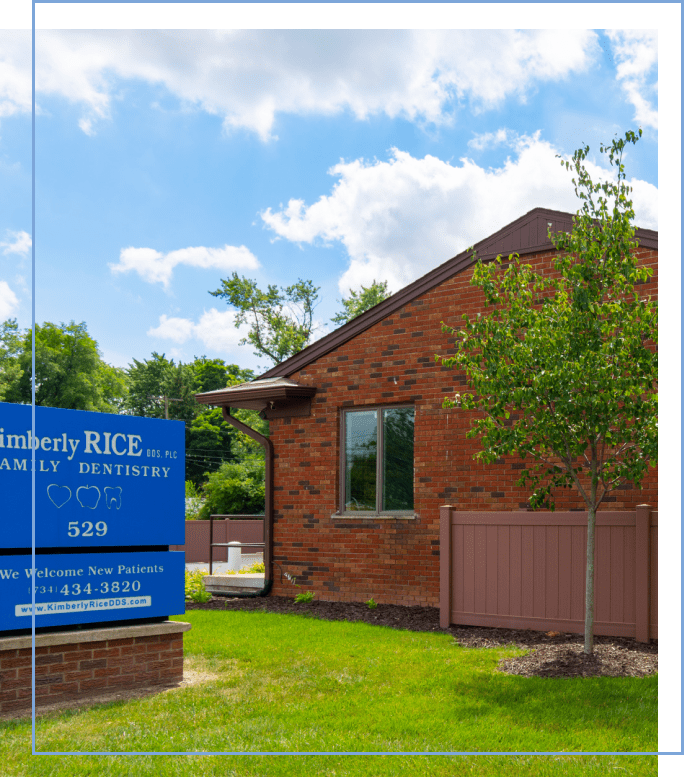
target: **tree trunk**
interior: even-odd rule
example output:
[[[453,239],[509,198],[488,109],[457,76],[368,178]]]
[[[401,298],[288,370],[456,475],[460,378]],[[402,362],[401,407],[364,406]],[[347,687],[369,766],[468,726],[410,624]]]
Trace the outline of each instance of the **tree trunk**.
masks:
[[[595,541],[596,508],[593,504],[588,511],[587,536],[586,579],[585,610],[585,634],[584,653],[590,656],[593,652],[594,638],[593,630],[594,624],[594,563]]]

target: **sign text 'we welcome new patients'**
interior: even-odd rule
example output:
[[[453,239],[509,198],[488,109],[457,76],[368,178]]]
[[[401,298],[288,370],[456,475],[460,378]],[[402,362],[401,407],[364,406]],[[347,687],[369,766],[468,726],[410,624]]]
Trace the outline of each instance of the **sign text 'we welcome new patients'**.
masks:
[[[36,567],[31,569],[31,555],[0,555],[0,631],[30,628],[32,609],[32,585],[34,589],[36,627],[96,623],[109,620],[127,620],[181,614],[184,610],[184,552],[143,551],[139,552],[41,554],[36,556]]]

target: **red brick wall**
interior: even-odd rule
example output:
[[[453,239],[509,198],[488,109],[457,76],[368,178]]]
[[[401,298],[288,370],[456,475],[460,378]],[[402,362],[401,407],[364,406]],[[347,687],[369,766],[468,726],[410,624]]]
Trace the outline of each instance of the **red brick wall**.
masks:
[[[457,510],[518,510],[527,508],[529,493],[516,486],[521,463],[511,458],[487,467],[472,460],[479,444],[464,437],[470,425],[468,414],[456,409],[445,411],[441,406],[444,397],[462,389],[464,379],[457,372],[436,365],[434,354],[448,355],[449,340],[441,331],[441,321],[457,323],[462,313],[484,310],[481,292],[470,285],[472,267],[446,281],[304,369],[286,377],[318,387],[310,417],[272,420],[270,428],[275,454],[274,491],[274,595],[294,595],[299,591],[282,576],[284,572],[297,576],[297,583],[324,600],[362,601],[372,597],[380,603],[439,606],[439,506],[452,503]],[[339,503],[340,410],[365,405],[386,405],[411,402],[415,408],[414,491],[415,519],[359,519],[333,518]],[[601,510],[633,510],[637,504],[647,503],[657,510],[657,471],[653,469],[639,491],[628,484],[605,499]],[[654,269],[654,277],[639,292],[657,297],[657,251],[642,249],[639,259]],[[555,493],[557,510],[584,509],[584,504],[575,491]],[[551,272],[554,253],[547,252],[523,260]]]
[[[94,695],[104,695],[122,689],[169,684],[181,681],[183,677],[183,633],[174,633],[116,639],[94,642],[84,642],[36,647],[36,707]],[[31,647],[0,651],[0,715],[11,714],[31,707]]]

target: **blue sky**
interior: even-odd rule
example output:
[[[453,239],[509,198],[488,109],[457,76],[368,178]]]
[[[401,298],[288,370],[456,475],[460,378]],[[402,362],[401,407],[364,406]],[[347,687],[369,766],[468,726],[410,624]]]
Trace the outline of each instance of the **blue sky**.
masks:
[[[387,280],[394,291],[536,206],[577,210],[569,174],[561,169],[556,153],[567,157],[583,142],[598,152],[598,143],[640,125],[645,135],[627,161],[640,226],[658,229],[658,30],[403,29],[217,30],[177,29],[36,30],[36,321],[84,321],[109,362],[123,367],[158,350],[185,362],[202,353],[254,368],[271,366],[243,346],[226,303],[208,294],[234,271],[256,279],[262,286],[311,279],[320,289],[316,337],[326,333],[343,294],[375,279]],[[5,31],[0,60],[0,317],[15,316],[23,326],[30,325],[30,39],[24,31]],[[62,8],[60,24],[92,25],[99,17],[68,16]],[[41,15],[52,7],[38,5],[37,27],[50,25]],[[187,12],[173,23],[198,24]],[[118,16],[121,27],[134,25],[135,18]],[[170,22],[158,5],[157,25]]]

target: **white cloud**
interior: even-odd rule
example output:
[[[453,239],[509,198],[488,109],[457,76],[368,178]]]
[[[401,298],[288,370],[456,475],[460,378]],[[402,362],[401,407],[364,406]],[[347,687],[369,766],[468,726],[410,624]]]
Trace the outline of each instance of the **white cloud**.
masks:
[[[2,253],[6,255],[14,253],[26,258],[29,254],[32,244],[31,236],[26,231],[15,231],[7,230],[6,234],[8,239],[8,242],[0,242],[0,248],[2,248]]]
[[[190,340],[198,340],[209,349],[222,353],[232,353],[237,352],[239,342],[247,333],[248,327],[235,328],[235,310],[219,311],[214,308],[204,312],[197,323],[189,319],[174,317],[161,316],[157,327],[152,328],[147,331],[148,336],[172,341],[178,344],[183,344]]]
[[[30,113],[32,105],[31,44],[31,30],[0,30],[0,118],[10,116],[19,113]]]
[[[468,147],[478,151],[501,146],[515,146],[519,138],[518,134],[506,128],[501,128],[493,132],[477,134],[467,143]]]
[[[258,260],[244,245],[238,247],[226,245],[222,248],[213,248],[201,246],[178,249],[165,254],[151,248],[141,248],[129,247],[121,250],[118,264],[109,264],[112,272],[116,274],[134,271],[144,280],[150,283],[161,283],[165,289],[169,288],[174,268],[181,265],[203,268],[213,268],[225,271],[243,269],[256,270],[259,266]]]
[[[186,106],[220,116],[226,129],[245,128],[269,140],[277,113],[332,115],[347,110],[359,119],[380,113],[419,122],[447,122],[454,105],[469,102],[474,111],[494,108],[511,95],[521,99],[540,82],[558,80],[589,67],[597,50],[597,35],[589,30],[280,30],[120,30],[38,31],[37,38],[36,87],[40,95],[57,94],[83,107],[79,127],[88,134],[95,132],[97,122],[110,117],[112,104],[121,89],[120,79],[134,79],[164,86]],[[30,66],[28,62],[29,90],[22,98],[30,107]],[[26,89],[26,65],[18,70]]]
[[[654,105],[657,101],[658,30],[611,30],[606,33],[610,39],[617,66],[617,78],[635,109],[634,120],[642,127],[658,128],[658,110]]]
[[[148,336],[157,337],[164,339],[169,339],[178,343],[184,343],[194,336],[194,323],[188,319],[173,317],[169,317],[164,314],[160,316],[159,327],[151,328],[147,331]]]
[[[0,281],[0,320],[5,320],[11,316],[17,309],[19,305],[19,300],[9,286],[6,281]]]
[[[541,207],[576,212],[578,206],[569,174],[556,158],[556,149],[536,136],[517,139],[515,158],[509,158],[499,169],[483,168],[466,158],[453,165],[430,155],[418,160],[406,152],[393,148],[389,161],[366,162],[361,159],[337,164],[328,172],[339,179],[329,195],[322,196],[310,206],[293,199],[280,211],[267,210],[261,214],[263,221],[277,236],[299,243],[343,243],[351,263],[338,282],[341,294],[380,279],[387,280],[393,292],[534,208]],[[655,186],[643,181],[631,181],[638,226],[657,229],[658,192]],[[611,174],[588,161],[588,168],[595,179]]]

